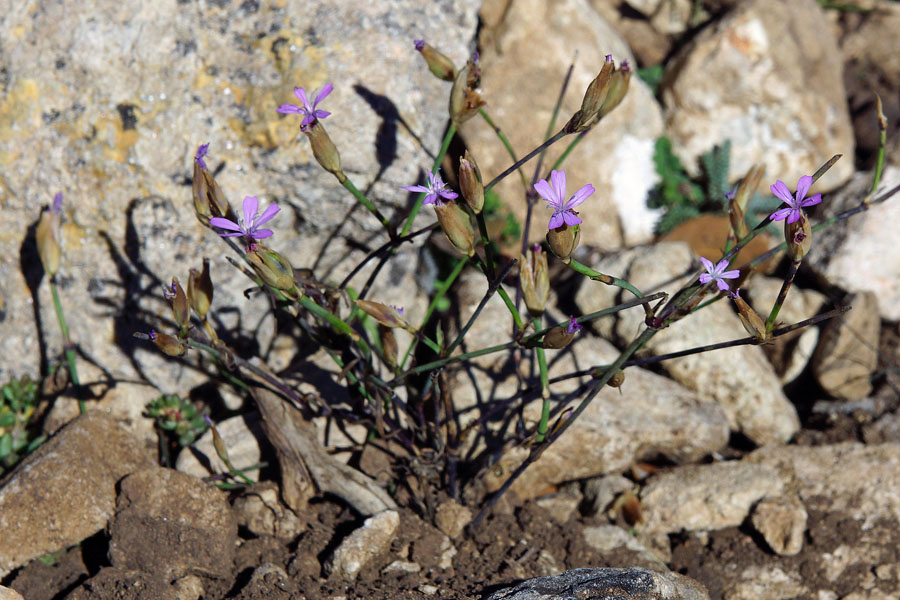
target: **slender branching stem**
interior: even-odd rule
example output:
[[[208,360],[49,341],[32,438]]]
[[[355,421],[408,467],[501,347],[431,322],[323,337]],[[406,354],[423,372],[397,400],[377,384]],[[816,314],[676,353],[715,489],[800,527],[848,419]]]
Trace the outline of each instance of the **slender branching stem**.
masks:
[[[341,184],[367,209],[376,217],[385,229],[389,236],[393,239],[396,237],[395,231],[388,220],[368,198],[354,185],[350,179],[345,177],[341,180]]]
[[[792,261],[787,274],[784,280],[780,291],[766,321],[766,333],[771,332],[774,328],[775,321],[779,312],[782,307],[800,265],[801,260]]]
[[[542,406],[541,417],[537,427],[537,431],[536,442],[540,443],[544,441],[548,425],[550,413],[550,401],[549,378],[547,363],[545,355],[544,348],[538,346],[535,350],[540,375]],[[541,329],[542,325],[542,318],[538,316],[533,318],[533,326],[536,331]]]
[[[561,130],[536,148],[523,158],[517,161],[485,186],[485,191],[489,190],[503,179],[549,147],[567,134],[566,130]]]
[[[63,342],[64,353],[66,357],[69,373],[78,398],[77,400],[80,414],[86,413],[86,405],[84,401],[81,397],[80,384],[80,380],[78,375],[75,350],[70,340],[68,325],[64,315],[55,279],[51,277],[49,283],[53,303]]]

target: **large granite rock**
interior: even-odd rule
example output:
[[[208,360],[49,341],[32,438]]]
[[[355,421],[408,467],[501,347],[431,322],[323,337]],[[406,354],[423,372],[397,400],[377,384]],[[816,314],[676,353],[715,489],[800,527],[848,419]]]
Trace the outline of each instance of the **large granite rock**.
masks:
[[[557,131],[580,106],[586,88],[601,68],[608,53],[620,64],[625,59],[634,64],[634,59],[626,43],[586,0],[565,0],[549,3],[539,0],[511,1],[504,11],[486,11],[481,39],[482,86],[488,102],[486,108],[521,157],[540,144],[544,137],[568,67],[576,61],[556,126]],[[632,77],[628,95],[579,145],[562,166],[567,171],[570,194],[589,182],[598,190],[578,209],[584,222],[581,233],[583,242],[609,249],[650,240],[657,215],[646,208],[646,195],[657,179],[652,157],[655,138],[662,134],[661,110],[647,87],[636,77]],[[487,181],[506,169],[512,162],[493,129],[477,117],[464,124],[461,130]],[[514,173],[495,188],[522,225],[525,221],[526,205],[522,181]],[[534,209],[530,240],[543,240],[550,216],[543,202],[537,202]],[[547,152],[544,168],[548,168],[574,137],[561,140]],[[526,164],[524,171],[530,179],[536,162]],[[500,3],[488,2],[486,8]],[[521,103],[527,97],[527,108]]]
[[[343,0],[183,4],[173,0],[151,2],[102,0],[76,7],[66,2],[28,2],[8,12],[0,25],[0,68],[3,90],[0,102],[0,160],[5,166],[0,192],[4,216],[0,229],[0,249],[10,260],[0,263],[4,323],[0,348],[6,355],[16,352],[22,360],[0,364],[0,376],[36,371],[40,358],[35,340],[42,340],[41,353],[52,354],[60,345],[55,319],[28,229],[56,191],[64,192],[61,294],[74,341],[115,376],[132,380],[138,374],[168,392],[180,391],[207,378],[132,338],[132,332],[164,327],[169,315],[160,294],[161,282],[177,275],[184,283],[189,267],[199,267],[202,256],[211,256],[218,327],[232,329],[240,323],[259,328],[263,345],[272,326],[259,325],[268,303],[241,297],[249,282],[226,263],[223,242],[194,219],[189,185],[194,151],[200,143],[212,143],[206,161],[236,208],[245,195],[259,195],[262,206],[278,201],[282,212],[270,223],[276,234],[271,243],[299,268],[317,265],[317,276],[340,279],[368,251],[359,244],[380,243],[377,222],[364,210],[350,211],[356,202],[315,163],[297,118],[274,112],[279,103],[294,103],[293,86],[305,86],[308,92],[332,81],[335,89],[322,106],[332,114],[324,124],[341,151],[345,171],[389,216],[406,205],[407,195],[397,187],[415,183],[430,160],[423,148],[436,151],[446,122],[449,84],[433,78],[412,45],[413,38],[430,38],[460,65],[468,55],[476,24],[477,0],[454,0],[438,4],[404,0],[367,4]],[[338,228],[340,234],[328,244],[328,255],[317,260],[323,242]],[[349,252],[343,236],[354,240]]]
[[[730,170],[733,179],[743,175],[755,163],[766,165],[768,177],[794,184],[800,176],[812,174],[825,160],[838,153],[845,155],[817,184],[816,192],[834,189],[851,176],[854,141],[842,77],[842,60],[833,31],[816,1],[749,0],[738,4],[735,9],[697,35],[669,65],[661,88],[668,132],[675,152],[692,174],[698,171],[697,157],[729,138],[732,143]]]

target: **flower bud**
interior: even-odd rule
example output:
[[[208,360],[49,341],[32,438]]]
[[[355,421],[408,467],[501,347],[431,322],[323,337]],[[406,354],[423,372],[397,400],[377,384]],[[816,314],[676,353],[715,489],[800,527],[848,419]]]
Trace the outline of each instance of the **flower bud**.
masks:
[[[624,370],[620,370],[616,371],[608,381],[607,385],[614,388],[619,388],[624,384],[625,380],[625,374]]]
[[[801,210],[799,219],[793,223],[789,223],[785,220],[784,230],[785,238],[788,248],[788,252],[793,262],[798,262],[802,260],[810,250],[812,238],[812,233],[810,224],[804,212]]]
[[[36,230],[36,241],[39,255],[45,271],[50,278],[54,277],[58,271],[61,253],[60,246],[60,228],[62,197],[62,193],[56,193],[53,205],[50,209],[44,211],[42,215]]]
[[[212,432],[213,441],[213,445],[217,455],[228,468],[232,470],[231,462],[228,454],[226,445],[217,430],[214,424],[211,420],[208,415],[204,415],[204,419]]]
[[[458,72],[454,81],[449,100],[449,111],[451,119],[457,126],[469,119],[476,114],[479,108],[485,104],[480,88],[481,72],[477,62],[477,54],[468,60],[465,67]]]
[[[391,369],[395,369],[398,365],[397,359],[399,350],[395,335],[392,329],[379,324],[378,328],[381,341],[382,351],[385,362]]]
[[[546,349],[561,349],[567,346],[574,338],[576,333],[584,327],[577,323],[576,319],[572,317],[567,325],[560,325],[551,329],[544,335],[541,346]]]
[[[287,259],[279,253],[255,244],[246,256],[257,275],[268,285],[278,290],[287,291],[293,290],[295,285],[293,269]]]
[[[370,316],[383,326],[390,328],[401,328],[408,329],[411,327],[406,320],[402,318],[403,309],[392,306],[388,306],[381,303],[364,300],[357,300],[357,307]]]
[[[739,317],[744,328],[750,335],[756,337],[759,341],[763,342],[767,340],[769,336],[766,331],[765,323],[755,310],[746,303],[739,295],[739,288],[729,294],[738,308]]]
[[[567,264],[570,260],[572,252],[577,248],[580,237],[580,229],[576,226],[569,226],[564,224],[559,227],[549,230],[546,236],[546,240],[552,252]]]
[[[204,144],[198,150],[194,161],[192,190],[195,213],[199,221],[204,225],[208,225],[210,217],[221,217],[236,220],[235,215],[224,193],[216,182],[214,177],[208,170],[203,159],[209,144]]]
[[[536,244],[527,251],[527,255],[520,255],[520,282],[525,303],[532,317],[543,315],[550,290],[547,259],[546,254],[542,252],[540,244]]]
[[[347,179],[341,168],[340,153],[330,138],[321,122],[317,120],[306,127],[303,131],[308,137],[315,158],[320,165],[327,171],[333,174],[342,183]]]
[[[470,257],[475,253],[474,246],[475,232],[469,214],[454,202],[447,202],[439,204],[435,202],[434,207],[437,218],[441,227],[449,241],[462,253]]]
[[[461,193],[468,204],[475,214],[479,214],[483,210],[484,202],[484,189],[482,177],[479,169],[474,159],[466,149],[465,156],[460,158],[459,177],[459,182]]]
[[[173,278],[170,287],[164,287],[164,296],[169,303],[172,310],[174,320],[179,329],[184,329],[189,326],[190,318],[190,303],[186,295],[177,278]]]
[[[149,339],[164,353],[170,356],[179,357],[185,354],[186,349],[183,343],[176,337],[163,333],[159,333],[152,329],[148,337],[143,334],[135,334],[136,337],[145,337]]]
[[[760,180],[766,168],[762,165],[754,165],[747,173],[730,196],[729,198],[729,215],[732,231],[736,239],[741,239],[748,235],[749,231],[744,218],[750,200],[758,187]]]
[[[188,285],[188,296],[190,300],[191,306],[195,313],[201,320],[205,320],[206,316],[211,304],[213,296],[213,285],[210,277],[209,262],[209,258],[203,258],[203,270],[198,272],[196,269],[190,269]]]
[[[606,60],[598,75],[590,84],[585,92],[580,110],[575,113],[566,126],[566,131],[570,133],[578,132],[588,129],[597,122],[599,112],[608,95],[610,79],[615,69],[615,65],[611,55],[607,55]]]
[[[627,61],[623,61],[620,67],[612,73],[610,77],[608,91],[607,95],[600,108],[597,115],[597,120],[601,119],[611,112],[615,108],[619,105],[627,93],[631,76],[631,70]]]
[[[420,52],[430,71],[438,78],[447,81],[454,81],[456,73],[456,69],[454,64],[448,57],[424,41],[426,40],[414,40],[415,49]]]

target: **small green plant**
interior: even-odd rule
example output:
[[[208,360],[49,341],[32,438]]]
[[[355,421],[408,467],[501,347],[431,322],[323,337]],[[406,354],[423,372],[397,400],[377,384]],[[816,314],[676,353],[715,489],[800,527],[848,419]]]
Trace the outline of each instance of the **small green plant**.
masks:
[[[3,386],[0,392],[0,475],[10,469],[45,440],[45,436],[37,435],[32,423],[40,393],[39,383],[26,375],[18,379],[13,379]]]
[[[177,442],[181,447],[191,444],[196,438],[207,430],[208,426],[203,416],[189,399],[183,399],[176,395],[163,395],[146,405],[146,415],[155,419],[158,427],[163,430],[171,433],[177,438]]]

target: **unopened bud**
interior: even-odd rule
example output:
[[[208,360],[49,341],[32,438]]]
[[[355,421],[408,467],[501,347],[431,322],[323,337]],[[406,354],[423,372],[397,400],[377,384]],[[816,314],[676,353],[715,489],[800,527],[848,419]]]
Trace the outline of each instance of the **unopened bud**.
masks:
[[[623,61],[619,68],[614,71],[610,77],[608,93],[603,103],[598,112],[597,118],[598,120],[603,118],[619,105],[627,93],[631,76],[631,70],[627,61]]]
[[[395,369],[398,364],[397,360],[399,348],[393,330],[382,325],[378,327],[381,343],[383,356],[386,363],[391,369]]]
[[[735,189],[728,198],[729,202],[729,216],[732,229],[736,239],[742,239],[748,235],[749,231],[745,221],[745,216],[748,204],[758,187],[761,178],[766,168],[762,165],[754,165],[747,173]]]
[[[176,278],[172,278],[171,286],[164,286],[164,296],[169,303],[172,310],[174,320],[177,326],[181,329],[188,327],[190,320],[190,303],[182,287]]]
[[[152,329],[149,335],[141,333],[135,333],[134,336],[143,339],[148,339],[154,343],[162,352],[170,356],[179,357],[185,354],[186,349],[183,343],[176,337],[163,333],[159,333]]]
[[[614,62],[611,55],[607,55],[606,60],[598,75],[590,84],[585,92],[580,110],[573,115],[566,127],[566,131],[570,133],[579,132],[588,129],[597,122],[599,113],[608,95],[610,86],[610,80],[615,68]]]
[[[347,179],[341,168],[340,154],[321,122],[317,120],[302,130],[308,137],[316,161],[327,171],[333,174],[342,183]]]
[[[580,229],[576,226],[569,226],[564,224],[559,227],[549,230],[546,236],[546,240],[552,252],[567,264],[570,260],[572,252],[577,248],[580,237]]]
[[[210,428],[212,435],[214,448],[218,456],[227,467],[231,470],[231,462],[224,441],[219,434],[214,424],[211,420],[208,415],[204,415],[204,419]]]
[[[470,257],[475,253],[474,246],[475,232],[469,214],[454,202],[439,203],[435,202],[434,208],[439,223],[447,238],[457,250]]]
[[[608,381],[607,385],[614,388],[619,388],[624,384],[625,378],[625,372],[620,369],[614,373]]]
[[[459,183],[461,192],[463,197],[475,214],[479,214],[483,210],[484,202],[484,189],[482,177],[480,171],[476,162],[466,149],[465,156],[460,158],[459,177]]]
[[[233,212],[224,193],[216,182],[214,177],[208,170],[204,160],[209,144],[205,144],[198,148],[194,161],[192,190],[195,213],[201,224],[208,225],[210,217],[221,217],[236,220]]]
[[[293,268],[285,257],[279,253],[256,244],[246,256],[257,275],[268,285],[278,290],[287,291],[293,290],[295,286]]]
[[[546,349],[561,349],[567,346],[574,338],[577,332],[584,327],[577,323],[576,318],[572,317],[567,325],[560,325],[551,329],[544,335],[541,346]]]
[[[457,73],[451,91],[449,105],[449,112],[452,120],[457,126],[474,116],[485,103],[479,88],[481,81],[481,72],[477,62],[477,55],[467,61],[466,66]]]
[[[739,294],[740,290],[736,288],[730,295],[738,310],[740,320],[744,328],[750,335],[755,337],[762,342],[766,341],[769,337],[766,331],[766,327],[763,320],[754,309],[747,304]]]
[[[547,259],[546,254],[542,252],[540,244],[536,244],[528,250],[526,255],[520,255],[520,282],[525,303],[532,316],[538,316],[543,315],[550,290]]]
[[[410,325],[402,316],[403,309],[393,306],[388,306],[381,303],[365,300],[357,300],[357,306],[364,312],[370,316],[383,326],[390,328],[400,328],[409,329]]]
[[[454,81],[456,73],[456,69],[454,64],[448,57],[424,41],[426,40],[414,40],[415,49],[420,52],[430,71],[438,78],[447,81]]]
[[[50,278],[54,277],[58,271],[61,253],[60,246],[60,228],[62,197],[62,193],[57,193],[54,198],[54,202],[51,208],[43,212],[36,230],[36,241],[39,255],[45,271]]]
[[[812,234],[810,223],[801,209],[799,219],[793,223],[789,223],[785,220],[784,230],[785,238],[788,248],[788,253],[794,262],[799,262],[804,258],[811,248]]]
[[[192,268],[190,272],[188,284],[188,296],[190,300],[191,306],[195,313],[201,320],[205,319],[213,298],[213,285],[210,278],[209,259],[204,257],[202,272]]]

